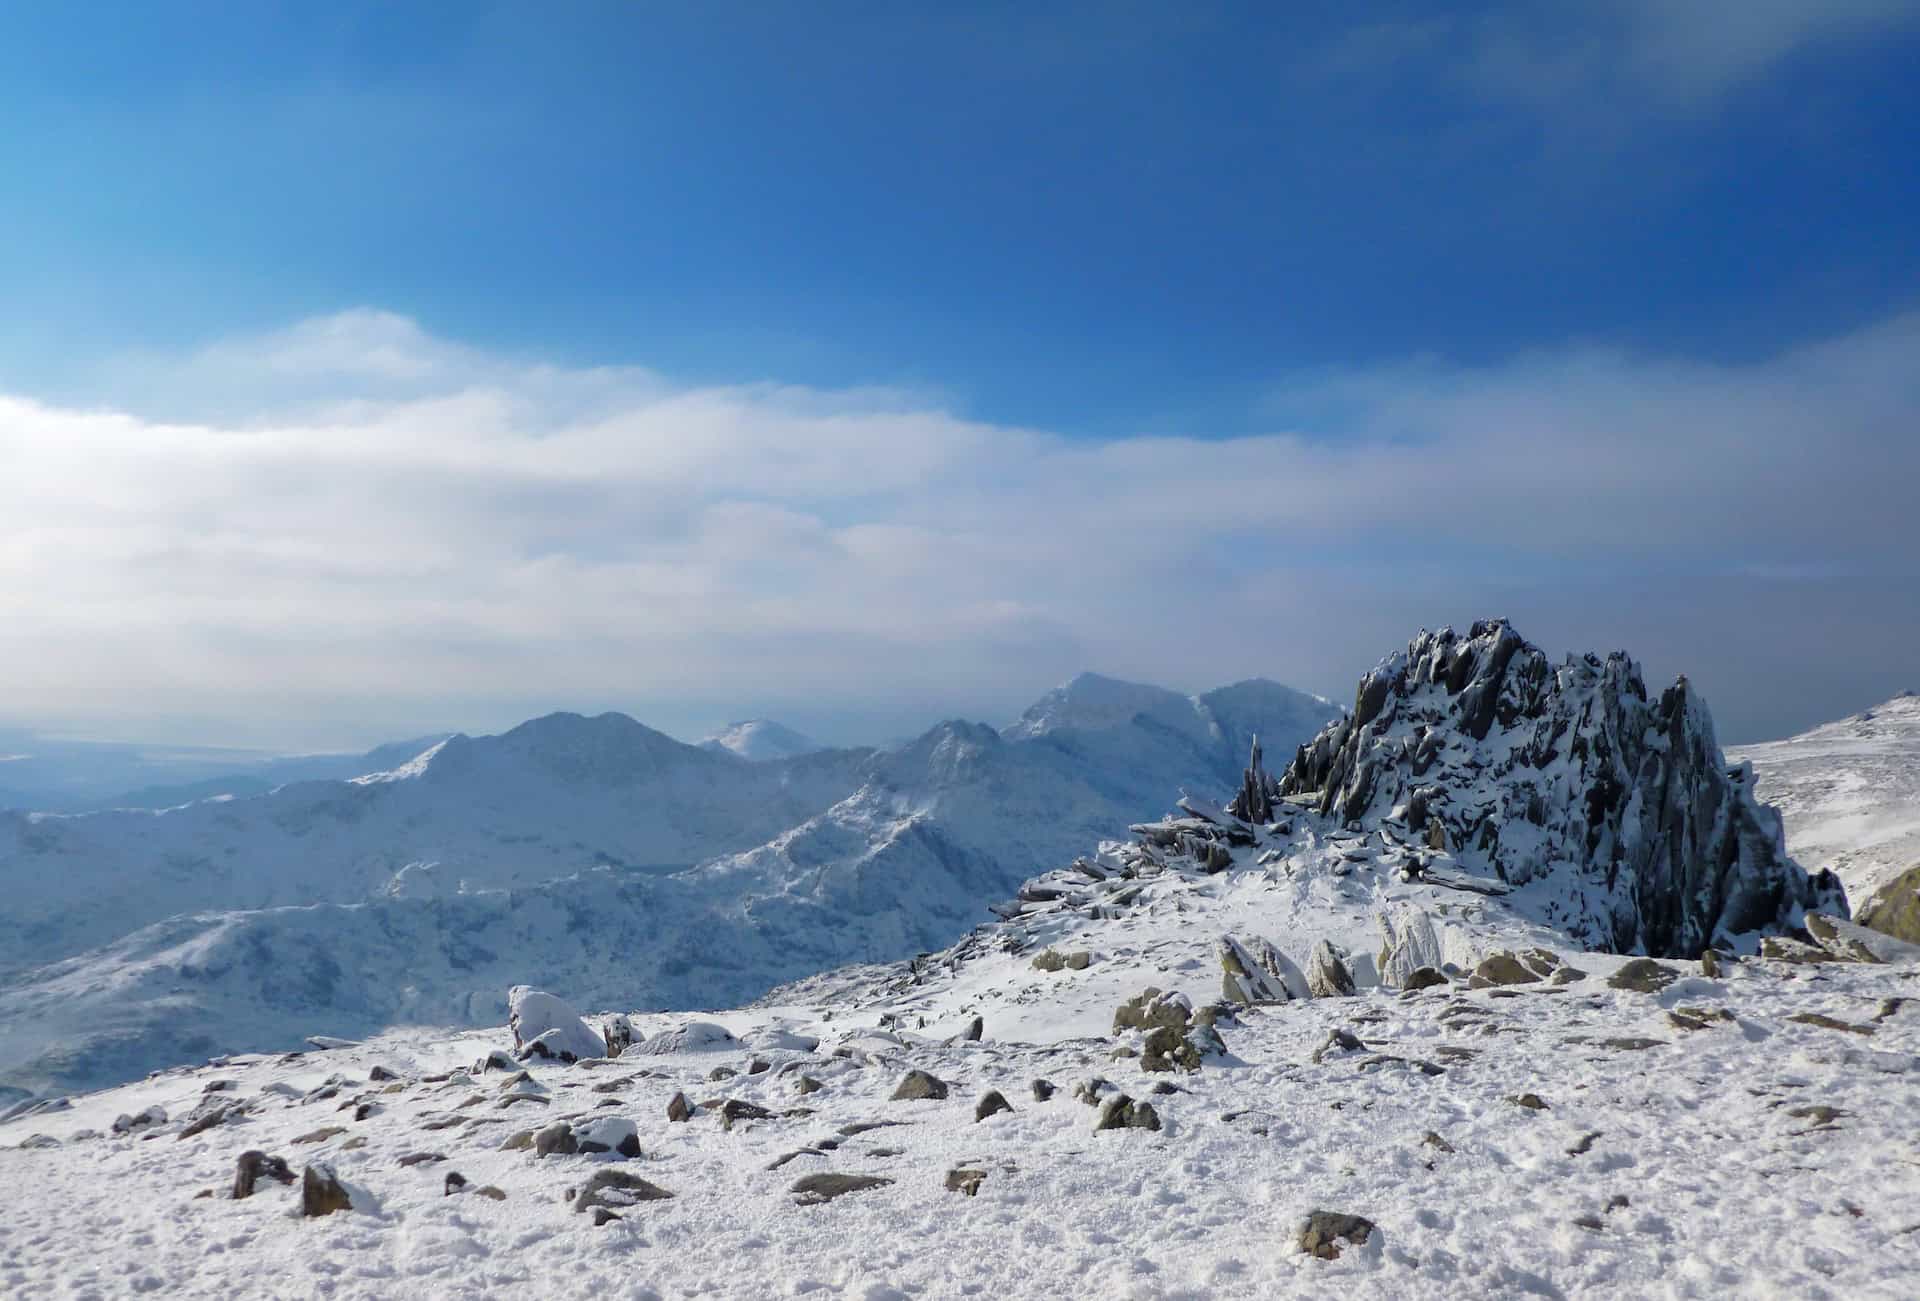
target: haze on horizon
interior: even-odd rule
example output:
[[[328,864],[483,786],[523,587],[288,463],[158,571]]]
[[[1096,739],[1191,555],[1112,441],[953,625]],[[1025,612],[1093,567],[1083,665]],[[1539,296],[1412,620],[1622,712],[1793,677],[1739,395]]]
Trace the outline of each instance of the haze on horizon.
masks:
[[[440,730],[494,731],[554,709],[618,710],[686,739],[758,715],[837,744],[888,740],[953,715],[1000,723],[1081,669],[1195,692],[1256,675],[1347,701],[1356,676],[1419,629],[1501,615],[1550,651],[1629,649],[1657,683],[1687,673],[1730,743],[1780,737],[1920,686],[1920,560],[1911,507],[1920,472],[1920,177],[1910,163],[1920,5],[1902,0],[1404,7],[1373,21],[1200,4],[1176,9],[639,14],[618,6],[331,7],[292,14],[157,5],[0,18],[0,167],[27,201],[0,213],[0,728],[295,751],[354,748]]]

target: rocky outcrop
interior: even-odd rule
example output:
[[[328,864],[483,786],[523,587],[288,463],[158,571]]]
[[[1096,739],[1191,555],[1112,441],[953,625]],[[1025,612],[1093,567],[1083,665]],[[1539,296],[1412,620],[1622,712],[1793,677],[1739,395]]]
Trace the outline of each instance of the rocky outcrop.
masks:
[[[1306,972],[1308,991],[1313,998],[1320,998],[1351,996],[1356,992],[1355,982],[1342,953],[1324,938],[1316,943],[1309,956]]]
[[[1424,632],[1361,679],[1352,712],[1301,747],[1279,780],[1279,791],[1357,829],[1382,830],[1421,848],[1423,870],[1433,861],[1485,872],[1510,887],[1560,878],[1554,922],[1591,947],[1691,958],[1723,936],[1794,928],[1812,908],[1845,915],[1844,893],[1830,872],[1811,876],[1785,854],[1778,814],[1754,797],[1750,768],[1727,769],[1706,707],[1684,678],[1650,698],[1638,666],[1625,654],[1571,656],[1557,666],[1503,621],[1477,622],[1467,635]]]
[[[1920,865],[1916,865],[1884,885],[1862,905],[1857,918],[1860,924],[1910,944],[1920,945]]]
[[[1221,936],[1216,949],[1223,971],[1223,996],[1228,1002],[1251,1005],[1263,1003],[1283,1003],[1290,1000],[1291,995],[1285,973],[1289,964],[1269,941],[1259,940],[1250,947],[1241,944],[1231,936]]]

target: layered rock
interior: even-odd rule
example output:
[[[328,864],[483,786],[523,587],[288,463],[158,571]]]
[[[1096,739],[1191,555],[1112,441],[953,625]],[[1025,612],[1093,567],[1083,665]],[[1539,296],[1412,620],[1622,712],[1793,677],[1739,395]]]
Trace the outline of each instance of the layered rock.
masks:
[[[1693,957],[1719,937],[1798,926],[1808,909],[1845,914],[1845,895],[1829,872],[1810,877],[1785,851],[1778,814],[1755,798],[1749,768],[1726,768],[1707,708],[1684,678],[1651,699],[1638,665],[1623,653],[1569,657],[1558,666],[1501,620],[1476,623],[1467,635],[1424,632],[1360,680],[1352,713],[1303,745],[1278,781],[1279,792],[1355,829],[1385,829],[1465,868],[1485,868],[1509,887],[1557,881],[1556,924],[1593,947]]]

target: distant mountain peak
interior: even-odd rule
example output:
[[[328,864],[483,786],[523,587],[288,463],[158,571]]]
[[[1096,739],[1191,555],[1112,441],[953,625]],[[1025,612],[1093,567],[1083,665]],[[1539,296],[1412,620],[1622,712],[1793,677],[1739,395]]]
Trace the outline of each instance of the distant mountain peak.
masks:
[[[788,759],[819,751],[826,747],[801,733],[776,721],[765,719],[751,719],[732,723],[698,743],[703,749],[728,752],[746,760],[758,762]]]

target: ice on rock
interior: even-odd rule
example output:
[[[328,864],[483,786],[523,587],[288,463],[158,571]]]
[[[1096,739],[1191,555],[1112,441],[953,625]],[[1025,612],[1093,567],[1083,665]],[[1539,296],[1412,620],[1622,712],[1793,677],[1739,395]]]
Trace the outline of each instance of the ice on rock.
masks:
[[[564,1060],[600,1059],[606,1056],[606,1045],[600,1035],[589,1027],[572,1007],[555,995],[519,984],[508,991],[509,1025],[517,1051]]]
[[[668,1055],[689,1052],[711,1052],[735,1050],[741,1047],[740,1041],[722,1025],[708,1021],[690,1021],[672,1029],[661,1032],[628,1050],[629,1055]]]

